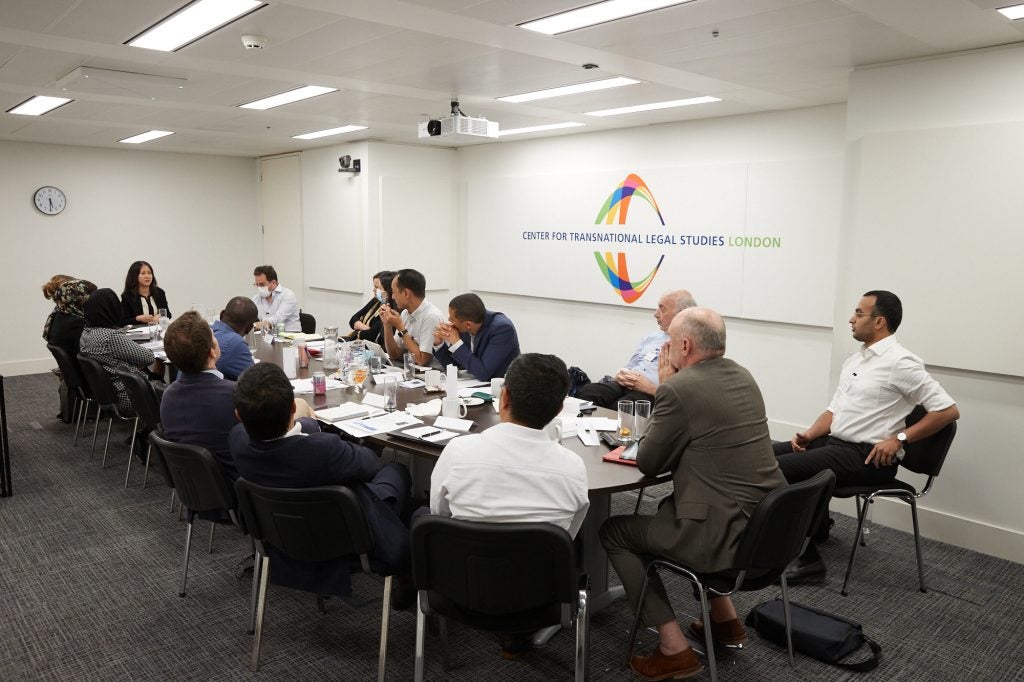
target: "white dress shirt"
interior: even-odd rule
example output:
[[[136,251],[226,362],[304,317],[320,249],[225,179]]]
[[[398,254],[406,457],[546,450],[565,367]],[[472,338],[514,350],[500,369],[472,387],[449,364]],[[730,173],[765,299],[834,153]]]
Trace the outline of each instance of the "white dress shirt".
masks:
[[[401,311],[401,318],[404,327],[416,342],[422,352],[430,353],[433,347],[433,332],[446,318],[438,307],[426,299],[423,299],[414,314],[406,310]],[[396,343],[405,351],[402,337],[396,331],[395,336]]]
[[[927,372],[921,359],[902,346],[894,336],[889,336],[869,346],[863,347],[844,362],[838,387],[827,409],[832,413],[831,435],[844,441],[858,443],[876,443],[886,439],[905,429],[905,418],[918,403],[929,413],[951,407],[955,402]]]
[[[430,504],[431,513],[458,519],[498,523],[547,522],[561,527],[574,536],[582,525],[589,503],[585,465],[579,456],[551,439],[544,431],[510,423],[500,423],[482,433],[455,438],[447,445],[436,463],[431,477]]]
[[[289,332],[301,332],[301,324],[299,318],[299,308],[295,294],[284,286],[278,285],[272,293],[270,299],[256,294],[251,298],[256,304],[260,321],[268,320],[275,326],[282,321],[285,325],[285,330]]]
[[[665,342],[669,341],[669,335],[659,330],[643,337],[626,365],[626,369],[641,373],[657,387],[660,383],[658,371],[658,359],[661,348]]]

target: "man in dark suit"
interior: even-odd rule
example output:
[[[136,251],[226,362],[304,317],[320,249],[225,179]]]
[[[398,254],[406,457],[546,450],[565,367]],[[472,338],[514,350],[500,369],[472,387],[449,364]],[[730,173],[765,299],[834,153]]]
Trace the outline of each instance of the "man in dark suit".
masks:
[[[438,326],[433,335],[433,355],[443,366],[453,363],[470,372],[477,380],[484,381],[503,376],[513,360],[520,355],[519,343],[514,325],[503,313],[486,310],[483,301],[475,293],[457,295],[449,302],[449,321]]]
[[[725,326],[721,316],[709,309],[689,308],[676,315],[668,329],[670,340],[659,354],[659,384],[652,418],[640,442],[637,463],[642,473],[651,476],[672,472],[673,492],[654,516],[620,516],[609,519],[600,529],[601,540],[634,608],[638,606],[639,595],[649,557],[662,556],[679,561],[702,573],[729,568],[751,512],[764,496],[785,483],[772,452],[763,399],[756,383],[747,370],[725,357]],[[649,656],[634,656],[630,667],[644,679],[682,678],[698,674],[703,667],[684,637],[660,580],[653,579],[645,602],[644,620],[659,630],[659,647]],[[729,597],[711,599],[712,637],[720,644],[741,644],[747,636]],[[689,625],[697,637],[703,637],[702,623]]]
[[[178,378],[164,392],[160,407],[161,427],[167,438],[175,442],[204,447],[216,457],[227,479],[234,481],[238,475],[228,447],[228,432],[237,424],[233,398],[236,382],[226,380],[216,366],[221,355],[218,343],[206,321],[194,310],[181,315],[170,324],[165,332],[164,347],[169,359],[179,371]]]
[[[393,462],[382,466],[374,452],[363,446],[342,440],[335,434],[311,432],[296,421],[292,386],[281,368],[269,363],[260,363],[245,371],[239,379],[235,393],[235,408],[241,423],[230,432],[229,444],[239,475],[250,482],[275,487],[300,488],[327,485],[349,486],[358,496],[374,541],[371,561],[399,573],[407,573],[409,561],[409,532],[404,520],[408,515],[410,478],[407,469]],[[286,586],[322,594],[350,595],[349,573],[352,565],[347,559],[314,563],[295,561],[268,548],[273,582]]]

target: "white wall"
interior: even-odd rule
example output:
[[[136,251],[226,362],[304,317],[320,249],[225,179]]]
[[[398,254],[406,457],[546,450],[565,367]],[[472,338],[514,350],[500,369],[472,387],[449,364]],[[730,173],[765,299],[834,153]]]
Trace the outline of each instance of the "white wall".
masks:
[[[41,296],[40,286],[57,272],[82,277],[121,293],[129,265],[138,258],[152,263],[160,286],[166,290],[172,313],[180,313],[196,302],[219,309],[232,295],[251,293],[251,269],[263,252],[258,223],[259,197],[255,162],[251,159],[173,154],[140,150],[111,150],[0,141],[0,205],[5,209],[0,225],[0,267],[8,286],[4,340],[0,347],[0,374],[19,374],[44,371],[55,365],[41,336],[43,322],[53,306]],[[32,195],[42,185],[55,185],[67,193],[67,208],[57,216],[44,216],[33,207]]]

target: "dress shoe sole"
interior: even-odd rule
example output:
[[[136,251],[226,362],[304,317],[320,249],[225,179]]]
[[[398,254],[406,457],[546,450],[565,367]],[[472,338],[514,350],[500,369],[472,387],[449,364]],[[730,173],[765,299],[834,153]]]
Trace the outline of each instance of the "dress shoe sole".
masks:
[[[673,671],[657,676],[653,676],[649,677],[642,674],[631,666],[632,671],[642,680],[649,682],[658,682],[662,680],[673,679],[685,679],[693,677],[703,672],[704,668],[703,664],[699,664],[695,667],[680,671]]]
[[[713,636],[712,640],[714,645],[718,647],[734,649],[742,649],[749,638],[745,636],[739,639],[734,639],[722,640]],[[687,629],[688,634],[699,643],[704,644],[706,640],[703,632],[698,632],[691,628]]]
[[[827,570],[823,561],[819,561],[804,567],[799,567],[785,575],[788,584],[793,585],[812,582],[819,582],[824,581],[827,576]]]

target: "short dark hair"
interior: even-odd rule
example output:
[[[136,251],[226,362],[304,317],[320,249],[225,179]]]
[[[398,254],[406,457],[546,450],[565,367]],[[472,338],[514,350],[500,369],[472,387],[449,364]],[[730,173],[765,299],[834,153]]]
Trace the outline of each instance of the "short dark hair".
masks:
[[[151,291],[156,289],[157,285],[157,281],[154,270],[150,263],[142,260],[139,260],[132,263],[126,276],[125,284],[123,292],[134,296],[138,293],[138,277],[143,266],[148,267],[152,274]]]
[[[220,319],[231,327],[248,329],[257,321],[259,317],[257,308],[254,302],[249,297],[236,296],[229,300],[224,309],[220,315]]]
[[[268,440],[283,436],[288,429],[294,400],[294,390],[282,368],[269,362],[264,362],[249,367],[238,378],[234,394],[234,404],[239,417],[251,439],[256,440]]]
[[[424,276],[419,272],[413,269],[402,269],[396,272],[392,281],[398,288],[410,290],[416,298],[425,298],[426,288],[426,281]]]
[[[873,314],[885,318],[889,333],[895,333],[900,325],[902,320],[902,303],[898,296],[889,291],[883,290],[872,290],[863,294],[864,297],[872,296],[876,298]]]
[[[166,329],[164,341],[164,349],[172,363],[181,371],[187,373],[199,373],[205,369],[209,351],[214,347],[214,337],[209,325],[197,311],[189,311],[177,317]]]
[[[275,268],[271,265],[260,265],[255,268],[253,272],[254,276],[264,275],[268,281],[278,281],[278,276]]]
[[[484,323],[486,310],[483,301],[478,295],[471,293],[457,295],[450,300],[449,306],[454,314],[459,320],[477,323]]]
[[[512,362],[506,373],[504,387],[507,391],[511,415],[514,421],[534,429],[541,429],[559,414],[563,407],[563,402],[568,392],[569,380],[567,366],[558,356],[533,353],[522,354]]]

